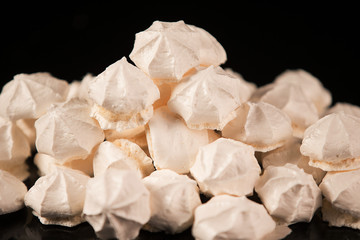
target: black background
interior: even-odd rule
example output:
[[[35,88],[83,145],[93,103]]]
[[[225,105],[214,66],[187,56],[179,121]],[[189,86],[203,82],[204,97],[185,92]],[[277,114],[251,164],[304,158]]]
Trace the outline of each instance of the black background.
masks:
[[[228,60],[223,67],[229,67],[242,74],[245,79],[261,85],[271,82],[278,74],[287,69],[303,68],[319,78],[326,88],[332,92],[334,102],[343,101],[360,105],[357,83],[359,78],[358,67],[360,62],[359,53],[359,16],[357,7],[344,1],[333,2],[305,1],[254,1],[250,3],[243,1],[220,1],[214,2],[204,1],[198,2],[170,1],[165,4],[147,0],[144,4],[137,1],[118,1],[118,4],[81,2],[75,1],[71,3],[51,1],[44,3],[30,1],[26,2],[12,1],[9,5],[1,6],[1,55],[2,61],[0,77],[3,81],[10,81],[15,74],[42,71],[50,72],[55,76],[69,81],[81,79],[86,73],[99,74],[109,65],[124,56],[128,57],[132,49],[136,33],[146,29],[156,20],[167,21],[183,20],[187,23],[202,27],[218,39],[227,52]]]
[[[132,49],[136,33],[145,30],[156,20],[167,21],[183,20],[187,23],[202,27],[216,37],[226,50],[228,59],[222,67],[229,67],[243,75],[246,80],[253,82],[260,86],[273,81],[276,76],[285,70],[301,68],[308,71],[320,79],[324,86],[331,91],[334,103],[340,101],[360,105],[360,100],[358,83],[359,79],[359,25],[358,8],[354,5],[343,2],[305,2],[254,1],[250,3],[239,1],[228,2],[224,1],[211,2],[207,1],[196,2],[170,1],[165,4],[151,1],[144,3],[136,1],[118,1],[117,4],[80,2],[29,2],[14,1],[0,7],[1,66],[0,71],[1,86],[16,74],[46,71],[57,77],[68,81],[79,80],[87,73],[98,74],[111,64],[124,56],[128,57]],[[20,231],[32,232],[36,239],[94,239],[94,234],[89,225],[71,229],[42,226],[31,214],[27,208],[15,214],[0,217],[0,236],[5,233]],[[298,224],[293,227],[293,234],[286,239],[359,239],[360,232],[345,228],[329,228],[317,214],[310,224]],[[159,234],[152,235],[145,232],[141,233],[140,239],[191,239],[191,234],[188,230],[184,235],[170,237]]]

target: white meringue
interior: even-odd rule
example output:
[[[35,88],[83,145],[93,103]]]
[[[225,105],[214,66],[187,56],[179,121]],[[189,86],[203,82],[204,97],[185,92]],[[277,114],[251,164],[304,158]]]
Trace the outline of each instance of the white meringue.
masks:
[[[19,210],[24,207],[24,197],[27,192],[27,188],[25,184],[20,180],[13,175],[6,171],[0,169],[0,215],[1,215],[14,212]]]
[[[275,106],[285,112],[290,118],[292,122],[293,131],[293,135],[301,139],[306,128],[315,122],[319,119],[319,115],[317,111],[316,106],[308,98],[304,93],[302,89],[299,85],[290,83],[285,83],[279,84],[271,83],[258,88],[251,97],[250,101],[257,102],[261,101],[266,102]]]
[[[153,232],[162,231],[167,233],[174,234],[182,232],[191,226],[193,222],[195,208],[201,205],[201,201],[198,187],[196,182],[185,175],[181,175],[169,169],[165,169],[161,170],[158,170],[152,173],[143,179],[143,181],[150,193],[151,218],[145,226],[145,229]]]
[[[266,236],[275,231],[276,223],[267,212],[264,206],[245,197],[238,197],[227,195],[213,196],[208,202],[196,208],[195,213],[195,218],[192,230],[192,234],[196,240],[234,239],[255,240],[266,239]]]
[[[200,147],[212,142],[212,135],[210,131],[205,129],[199,130],[189,129],[180,117],[170,111],[165,105],[156,109],[153,116],[148,123],[146,127],[146,137],[150,154],[154,162],[156,169],[170,169],[178,173],[188,173],[195,160],[198,151]]]
[[[328,115],[332,113],[344,112],[345,113],[360,118],[360,106],[345,102],[337,102],[335,105],[330,108],[326,110],[323,116]]]
[[[86,158],[92,152],[93,148],[104,140],[104,135],[103,131],[95,120],[90,117],[90,106],[87,101],[75,98],[63,103],[52,106],[48,111],[48,112],[35,121],[36,134],[36,147],[39,153],[47,154],[55,158],[60,163],[76,159]]]
[[[223,69],[228,73],[231,74],[239,79],[240,79],[240,81],[248,86],[251,91],[251,93],[255,92],[255,91],[258,87],[254,82],[250,82],[245,80],[243,76],[238,72],[235,71],[231,68],[227,67]]]
[[[250,102],[246,102],[239,107],[236,111],[236,117],[225,125],[222,131],[222,136],[243,142],[254,147],[255,151],[266,152],[275,149],[285,144],[286,140],[290,139],[293,133],[291,119],[282,111],[273,105],[263,102],[254,103]]]
[[[319,186],[325,198],[334,208],[346,213],[360,220],[360,203],[358,199],[360,198],[360,169],[356,169],[358,170],[339,172],[328,172],[324,178]]]
[[[48,73],[44,72],[38,72],[40,73],[26,74],[18,74],[14,76],[14,79],[9,82],[4,86],[0,96],[0,116],[7,117],[12,120],[27,119],[31,118],[36,119],[45,113],[51,104],[65,101],[69,90],[69,84],[65,81],[54,77]]]
[[[326,108],[330,106],[332,101],[332,96],[329,90],[326,89],[320,81],[320,80],[308,72],[302,69],[298,69],[294,70],[287,70],[282,73],[275,78],[274,83],[278,84],[287,83],[295,84],[301,87],[304,93],[308,98],[308,99],[312,101],[316,107],[319,114],[322,114]]]
[[[159,89],[148,76],[139,69],[131,64],[124,57],[109,66],[93,80],[89,84],[89,97],[94,103],[91,114],[91,116],[97,119],[102,129],[106,130],[111,129],[121,132],[125,130],[132,129],[146,124],[148,120],[152,117],[153,112],[153,108],[152,104],[160,97]]]
[[[81,83],[80,81],[76,80],[72,81],[69,85],[69,89],[66,100],[67,101],[73,98],[78,98],[79,96],[79,90]]]
[[[0,117],[0,169],[8,171],[19,179],[24,180],[29,177],[28,167],[26,163],[26,159],[31,156],[31,149],[28,140],[21,130],[17,126],[15,123],[7,119]]]
[[[350,170],[360,168],[360,119],[351,115],[345,114],[343,111],[338,113],[333,113],[325,116],[306,129],[300,150],[303,155],[310,157],[309,165],[323,169],[325,171],[335,171]]]
[[[144,184],[138,176],[133,170],[121,170],[113,168],[108,168],[105,174],[99,175],[89,180],[87,185],[85,202],[83,210],[83,216],[93,228],[98,237],[104,239],[114,238],[123,239],[133,239],[137,237],[141,228],[150,218],[151,213],[150,206],[150,194]]]
[[[255,183],[260,176],[261,170],[257,160],[254,155],[254,148],[241,142],[225,138],[219,138],[213,142],[204,146],[200,147],[194,164],[190,169],[191,174],[197,182],[202,193],[209,196],[223,194],[229,194],[239,196],[248,195],[252,195]]]
[[[35,126],[34,126],[36,119],[18,119],[20,120],[15,121],[17,126],[20,128],[27,138],[29,142],[31,149],[31,150],[35,150],[36,132]]]
[[[316,210],[321,206],[322,196],[319,188],[311,175],[306,173],[296,165],[287,163],[283,166],[268,166],[264,171],[262,175],[255,185],[255,190],[269,213],[272,217],[277,218],[279,222],[283,222],[287,224],[292,224],[298,222],[310,222]]]
[[[300,151],[301,139],[294,137],[286,142],[284,146],[278,148],[268,152],[260,153],[258,155],[263,168],[265,169],[269,166],[282,166],[288,163],[295,164],[305,172],[312,175],[316,183],[319,185],[324,176],[325,176],[326,172],[319,168],[313,167],[309,165],[309,161],[310,161],[309,157],[302,155]]]
[[[135,37],[134,47],[129,56],[133,63],[153,79],[158,81],[171,82],[176,82],[181,80],[185,73],[200,64],[200,42],[201,36],[200,32],[193,29],[182,21],[170,22],[154,21],[149,28],[136,34]]]
[[[88,87],[90,82],[95,78],[92,74],[88,73],[80,80],[76,80],[72,81],[69,85],[69,91],[67,97],[67,101],[73,98],[77,98],[84,99],[90,102],[91,104],[91,98],[90,100],[88,91],[89,93]]]
[[[225,63],[227,59],[226,51],[225,50],[221,44],[217,41],[217,39],[208,32],[202,28],[192,25],[188,25],[191,29],[197,32],[199,32],[199,40],[200,54],[199,59],[200,65],[206,66],[215,65],[213,66],[218,66]]]
[[[147,156],[145,152],[136,144],[128,140],[124,139],[118,139],[112,142],[108,141],[102,142],[99,146],[95,154],[93,161],[94,177],[105,173],[107,168],[114,167],[112,168],[127,169],[131,169],[137,172],[139,176],[143,178],[148,175],[155,170],[151,158]]]
[[[180,115],[185,121],[189,128],[200,129],[213,129],[220,130],[231,120],[235,117],[234,110],[250,98],[251,93],[251,89],[237,78],[227,72],[220,67],[211,66],[201,69],[194,74],[188,77],[175,86],[172,91],[171,96],[167,104],[170,110]]]
[[[38,172],[37,172],[39,176],[43,176],[51,173],[56,167],[57,166],[61,166],[81,171],[90,177],[94,175],[93,172],[93,161],[94,153],[90,154],[87,158],[83,159],[76,159],[63,163],[59,163],[56,159],[49,155],[40,153],[36,153],[34,157],[34,163],[36,166],[38,170]]]
[[[79,171],[63,167],[55,167],[51,174],[40,177],[30,189],[25,196],[25,205],[33,209],[33,214],[38,217],[41,223],[48,225],[60,225],[70,227],[75,226],[85,221],[81,216],[85,197],[86,185],[90,177]]]

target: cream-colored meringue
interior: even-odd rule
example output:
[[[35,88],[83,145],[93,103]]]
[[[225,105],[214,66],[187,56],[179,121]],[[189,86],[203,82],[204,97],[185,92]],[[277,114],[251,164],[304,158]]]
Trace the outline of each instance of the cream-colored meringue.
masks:
[[[85,221],[81,216],[84,203],[86,189],[86,185],[90,177],[79,171],[68,168],[56,166],[50,174],[40,177],[30,189],[25,196],[25,205],[33,209],[33,214],[38,217],[41,223],[48,225],[60,225],[70,227],[75,226]]]
[[[254,148],[251,146],[235,140],[224,138],[219,138],[213,142],[204,146],[200,147],[194,165],[190,168],[190,172],[197,182],[202,193],[209,196],[224,194],[229,194],[239,196],[248,195],[252,195],[255,183],[260,176],[261,170],[257,160],[254,155]]]
[[[232,68],[227,67],[223,69],[228,73],[231,74],[239,79],[240,79],[241,82],[245,84],[250,88],[251,92],[251,93],[255,92],[255,91],[258,87],[254,82],[250,82],[245,80],[243,76],[238,72],[233,70]]]
[[[153,111],[153,104],[160,96],[159,90],[152,80],[148,76],[135,66],[129,63],[125,57],[124,57],[109,66],[89,83],[89,97],[94,103],[91,114],[91,116],[97,119],[102,129],[106,130],[111,129],[121,132],[125,130],[132,129],[146,124],[148,120],[152,117]]]
[[[200,64],[200,48],[201,34],[183,21],[171,22],[154,21],[149,28],[136,34],[133,49],[129,56],[133,63],[153,79],[158,81],[169,82],[176,82],[181,80],[185,73]]]
[[[253,93],[250,100],[254,102],[266,102],[271,104],[275,106],[285,112],[290,118],[292,122],[293,131],[293,135],[297,137],[302,138],[304,132],[306,128],[315,122],[319,119],[319,115],[317,111],[316,107],[313,102],[308,99],[299,85],[290,83],[285,83],[280,84],[271,83],[260,87]]]
[[[95,154],[93,161],[94,177],[105,173],[107,168],[131,169],[137,172],[139,176],[143,178],[148,175],[155,170],[151,158],[147,156],[145,152],[136,144],[126,139],[118,139],[112,142],[108,141],[102,142],[99,146]]]
[[[359,203],[360,195],[360,169],[356,169],[358,170],[339,172],[328,172],[324,178],[319,186],[325,198],[334,208],[339,210],[340,212],[344,212],[360,220],[360,201]]]
[[[12,120],[27,119],[36,119],[45,113],[51,104],[65,101],[69,90],[69,84],[65,81],[54,77],[48,73],[44,72],[38,72],[40,73],[26,74],[18,74],[14,76],[13,80],[9,81],[4,87],[0,95],[0,116],[7,117]]]
[[[221,130],[230,121],[235,117],[234,110],[250,98],[251,90],[249,87],[234,76],[228,73],[220,67],[216,67],[212,65],[208,67],[200,69],[194,74],[186,78],[173,88],[170,99],[167,104],[170,110],[180,115],[185,121],[189,128],[198,129],[212,129]]]
[[[34,126],[36,119],[18,119],[20,120],[15,121],[17,126],[20,128],[27,138],[29,142],[31,149],[31,150],[35,150],[36,132],[35,126]]]
[[[328,115],[332,113],[344,112],[345,113],[360,118],[360,106],[345,102],[337,102],[335,105],[326,110],[323,116]]]
[[[67,101],[73,98],[78,98],[79,96],[79,90],[81,83],[80,81],[76,80],[72,81],[69,85],[69,89],[66,100]]]
[[[84,159],[89,156],[95,146],[96,146],[104,140],[104,134],[97,121],[90,117],[90,106],[86,100],[74,98],[64,103],[53,105],[48,111],[48,112],[35,121],[36,134],[36,147],[39,153],[47,154],[55,158],[60,164],[75,159]]]
[[[146,137],[150,154],[154,162],[156,169],[170,169],[178,173],[188,173],[195,160],[199,148],[209,143],[213,140],[213,133],[210,131],[205,129],[201,130],[189,129],[180,117],[170,111],[165,105],[156,109],[153,116],[148,123],[146,129]]]
[[[0,215],[1,215],[14,212],[19,210],[24,207],[24,197],[27,192],[27,188],[25,184],[20,180],[16,177],[8,172],[0,169]]]
[[[293,133],[291,119],[283,111],[272,105],[265,102],[260,102],[256,103],[250,102],[246,102],[236,109],[236,117],[225,125],[222,131],[222,136],[243,142],[254,147],[255,151],[266,152],[275,149],[284,145],[287,140],[291,138]]]
[[[194,218],[194,212],[195,208],[201,205],[201,201],[198,187],[196,182],[185,175],[181,175],[169,169],[164,169],[155,171],[143,179],[143,181],[150,193],[151,218],[144,228],[147,230],[154,232],[163,231],[167,233],[174,234],[182,232],[192,225]]]
[[[21,130],[17,126],[14,122],[4,118],[0,117],[0,169],[5,170],[16,176],[19,180],[24,180],[29,177],[28,167],[26,163],[26,159],[31,156],[31,150],[30,145],[27,138]]]
[[[34,157],[34,163],[36,166],[38,170],[38,172],[37,172],[39,176],[43,176],[51,173],[57,166],[61,166],[66,167],[80,171],[91,177],[91,176],[95,175],[93,173],[93,162],[94,154],[90,154],[87,158],[83,159],[76,159],[63,163],[59,163],[56,159],[49,155],[40,153],[36,153]]]
[[[343,112],[329,114],[323,117],[306,129],[300,150],[303,155],[310,157],[309,165],[323,169],[325,171],[335,171],[350,170],[360,168],[360,118],[358,118]]]
[[[217,41],[217,39],[208,32],[202,28],[192,25],[187,25],[193,30],[199,33],[199,42],[200,52],[199,61],[201,65],[208,66],[212,65],[217,66],[218,66],[225,63],[227,59],[226,51],[225,50],[221,44]]]
[[[86,220],[93,228],[98,237],[104,239],[114,238],[123,239],[134,239],[138,236],[139,232],[143,225],[149,221],[151,215],[150,204],[150,194],[141,179],[134,170],[122,170],[114,168],[108,168],[105,173],[90,179],[87,185],[85,201],[83,211],[83,215]]]
[[[319,168],[313,167],[309,165],[309,161],[310,161],[309,157],[302,155],[300,151],[301,139],[294,137],[286,142],[284,146],[278,148],[268,152],[263,153],[259,153],[259,158],[263,168],[265,169],[269,166],[282,166],[288,163],[295,164],[305,172],[312,175],[316,183],[319,185],[324,176],[325,176],[326,172]]]
[[[76,80],[72,81],[69,85],[69,91],[67,97],[67,101],[73,98],[77,98],[84,99],[90,102],[88,103],[92,103],[91,102],[88,91],[89,93],[88,87],[90,82],[95,78],[92,74],[88,73],[80,80]]]
[[[267,212],[263,205],[250,200],[244,196],[238,197],[227,195],[213,196],[208,202],[196,208],[195,213],[195,219],[192,228],[192,234],[196,240],[234,239],[255,240],[259,240],[270,239],[266,237],[276,231],[276,223]],[[292,231],[290,229],[285,235],[279,238],[282,238]]]
[[[342,227],[347,227],[355,229],[360,229],[360,218],[351,214],[348,212],[341,209],[337,208],[333,205],[325,198],[324,197],[321,210],[322,214],[322,220],[328,222],[329,226]]]
[[[141,147],[142,149],[146,149],[147,147],[147,143],[145,129],[145,125],[143,125],[133,129],[129,129],[121,132],[119,132],[115,130],[104,130],[105,135],[105,139],[108,141],[114,141],[118,139],[126,139],[131,141],[135,143]]]
[[[329,90],[324,87],[320,80],[308,72],[302,69],[297,69],[295,70],[287,70],[282,73],[275,78],[274,83],[278,84],[287,83],[295,84],[301,87],[304,93],[308,98],[308,99],[312,101],[316,107],[319,114],[322,114],[326,108],[330,106],[332,101],[332,96]]]
[[[271,216],[286,224],[292,224],[298,222],[310,222],[315,212],[321,205],[322,198],[321,191],[311,175],[306,173],[296,165],[287,163],[283,166],[268,166],[264,171],[262,175],[255,185],[255,190]]]

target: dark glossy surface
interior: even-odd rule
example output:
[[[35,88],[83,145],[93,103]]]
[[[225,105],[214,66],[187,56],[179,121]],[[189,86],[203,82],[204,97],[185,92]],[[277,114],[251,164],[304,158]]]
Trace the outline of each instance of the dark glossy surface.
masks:
[[[51,225],[45,225],[41,224],[37,217],[32,215],[31,209],[27,208],[23,208],[17,212],[1,216],[0,217],[0,240],[7,240],[11,239],[22,240],[63,240],[67,239],[86,240],[93,240],[98,239],[91,226],[87,223],[83,223],[75,227],[70,228],[66,227]],[[287,240],[303,240],[307,239],[316,240],[321,240],[325,239],[334,240],[339,240],[360,239],[360,230],[356,230],[349,228],[342,227],[344,228],[329,227],[328,224],[321,219],[321,212],[318,211],[310,223],[299,223],[291,225],[292,233],[285,238]],[[182,233],[174,235],[170,235],[163,233],[152,233],[142,230],[136,240],[164,240],[168,239],[179,240],[190,240],[194,239],[191,234],[191,228]],[[34,183],[38,177],[37,170],[32,161],[31,157],[27,162],[29,163],[31,176],[24,183],[30,188]],[[256,195],[249,197],[255,201],[260,202]],[[203,196],[201,201],[205,202],[209,199]]]

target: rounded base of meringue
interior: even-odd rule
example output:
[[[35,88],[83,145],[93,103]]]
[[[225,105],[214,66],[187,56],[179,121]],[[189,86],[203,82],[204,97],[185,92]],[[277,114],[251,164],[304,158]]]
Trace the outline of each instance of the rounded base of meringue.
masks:
[[[360,167],[360,157],[356,157],[358,158],[351,158],[338,161],[327,161],[312,159],[310,159],[309,164],[310,166],[314,167],[319,168],[325,171],[343,171],[359,169]]]
[[[54,216],[54,218],[49,218],[41,217],[37,212],[33,211],[33,215],[37,217],[42,224],[47,225],[58,225],[66,227],[73,227],[85,222],[85,219],[80,215],[71,216],[67,217],[58,217]]]

